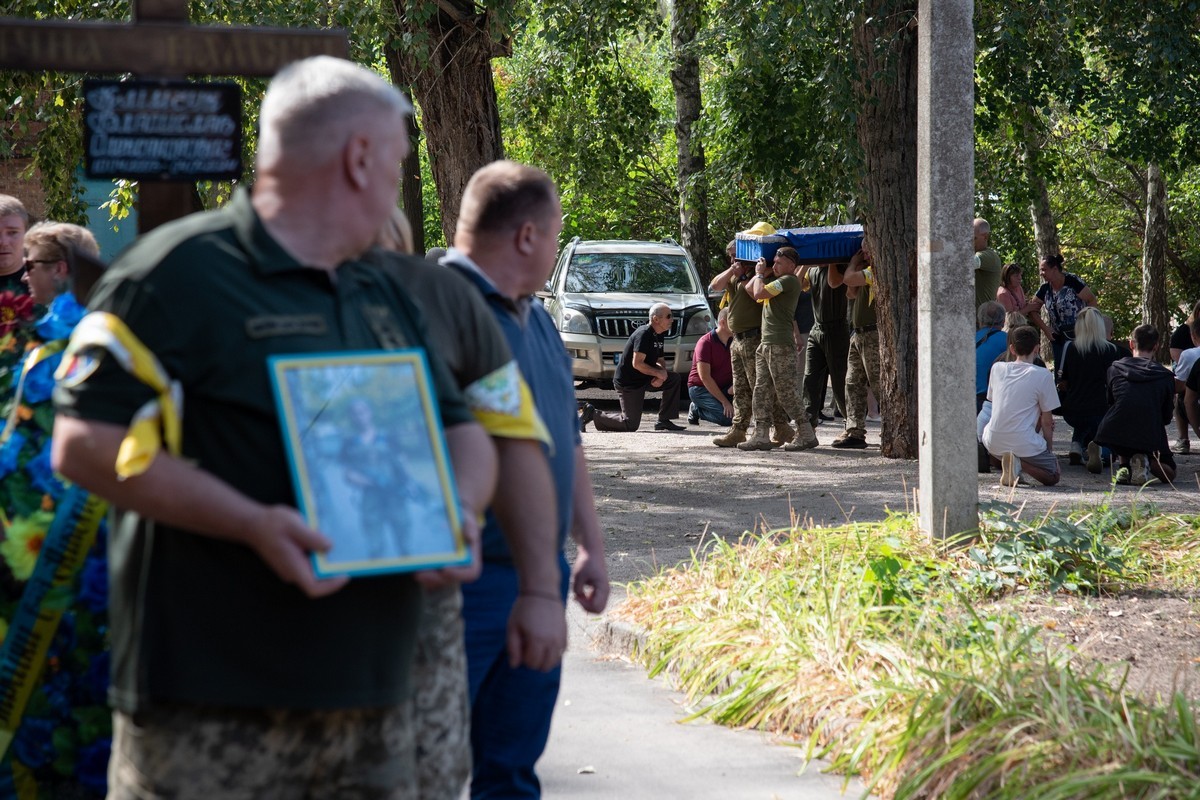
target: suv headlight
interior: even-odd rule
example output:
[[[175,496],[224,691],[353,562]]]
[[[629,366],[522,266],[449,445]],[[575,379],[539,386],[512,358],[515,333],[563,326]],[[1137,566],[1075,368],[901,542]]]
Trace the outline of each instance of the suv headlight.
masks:
[[[573,333],[592,333],[592,321],[589,315],[582,310],[577,308],[568,306],[563,308],[562,316],[559,325],[560,332]]]
[[[684,336],[697,336],[702,335],[713,329],[714,326],[713,317],[710,311],[706,309],[698,309],[691,315],[686,324],[684,332]]]

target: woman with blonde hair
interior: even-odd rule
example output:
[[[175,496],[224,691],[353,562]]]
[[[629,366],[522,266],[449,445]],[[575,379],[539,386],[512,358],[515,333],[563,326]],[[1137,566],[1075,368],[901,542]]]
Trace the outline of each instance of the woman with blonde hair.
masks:
[[[1061,414],[1073,430],[1069,461],[1073,465],[1083,464],[1085,450],[1087,454],[1087,469],[1095,474],[1100,472],[1102,464],[1100,446],[1093,441],[1098,426],[1108,409],[1107,394],[1107,375],[1109,366],[1122,355],[1118,347],[1108,340],[1104,316],[1096,307],[1086,307],[1079,312],[1075,325],[1075,338],[1065,344],[1058,372],[1058,390],[1061,402]]]

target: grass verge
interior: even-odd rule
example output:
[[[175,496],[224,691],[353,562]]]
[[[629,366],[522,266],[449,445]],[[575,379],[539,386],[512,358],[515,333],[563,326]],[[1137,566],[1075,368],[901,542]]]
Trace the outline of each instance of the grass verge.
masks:
[[[941,551],[918,532],[913,518],[897,515],[881,523],[776,531],[731,544],[715,539],[693,563],[630,586],[626,602],[614,613],[646,630],[644,649],[636,656],[656,674],[668,670],[703,715],[725,724],[760,728],[794,736],[844,774],[861,776],[880,796],[902,798],[1200,798],[1200,753],[1196,733],[1197,707],[1181,693],[1154,704],[1127,690],[1121,675],[1086,661],[1066,647],[1047,648],[1037,626],[1030,626],[1007,604],[989,604],[993,598],[1115,592],[1134,588],[1195,589],[1200,563],[1195,519],[1156,516],[1151,509],[1102,507],[1027,523],[1013,516],[1011,507],[985,508],[980,538],[967,548]]]

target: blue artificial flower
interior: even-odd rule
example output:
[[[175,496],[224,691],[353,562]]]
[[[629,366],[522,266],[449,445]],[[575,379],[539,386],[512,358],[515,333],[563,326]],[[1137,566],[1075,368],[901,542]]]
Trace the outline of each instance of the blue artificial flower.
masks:
[[[111,747],[111,738],[103,738],[81,748],[78,752],[76,764],[76,776],[80,784],[85,788],[102,796],[107,793],[107,785],[106,776]]]
[[[67,338],[86,312],[85,308],[79,304],[74,295],[68,292],[58,296],[51,302],[45,315],[35,324],[35,330],[38,336],[44,341],[52,341]]]
[[[79,600],[85,608],[95,614],[103,613],[107,608],[108,592],[108,572],[106,560],[102,552],[98,555],[92,555],[86,559],[81,571],[79,594]]]
[[[51,441],[47,439],[39,453],[26,464],[26,470],[30,476],[32,486],[39,491],[50,495],[53,499],[58,500],[65,491],[65,486],[56,476],[51,465]]]
[[[0,479],[13,472],[17,467],[19,455],[27,440],[26,436],[18,431],[13,431],[9,439],[0,448]]]
[[[21,399],[23,403],[30,405],[44,402],[50,398],[55,384],[54,375],[64,355],[60,352],[52,355],[36,364],[24,374]],[[19,369],[24,371],[25,367],[23,362]]]
[[[51,712],[60,719],[66,719],[70,717],[72,708],[71,697],[73,689],[72,678],[69,672],[61,668],[53,669],[48,665],[44,669],[42,682],[37,690],[43,694]],[[62,656],[59,656],[61,666]]]
[[[81,688],[82,699],[84,703],[103,705],[107,702],[107,695],[110,678],[110,652],[106,650],[96,654],[91,657],[87,671],[83,678],[83,684]]]
[[[56,725],[54,720],[45,718],[26,716],[22,720],[12,745],[14,758],[31,769],[37,769],[49,763],[54,757],[53,735]]]
[[[73,653],[78,645],[78,639],[76,629],[76,614],[74,610],[66,610],[62,614],[47,651],[48,658],[67,658]]]

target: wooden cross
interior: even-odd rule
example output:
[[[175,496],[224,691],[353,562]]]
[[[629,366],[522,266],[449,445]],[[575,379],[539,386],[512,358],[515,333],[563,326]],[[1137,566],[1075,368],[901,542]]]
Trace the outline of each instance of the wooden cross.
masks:
[[[348,40],[345,31],[223,26],[189,26],[186,0],[132,0],[132,23],[68,22],[0,17],[0,67],[28,71],[52,70],[91,73],[132,73],[143,78],[179,78],[191,75],[270,77],[291,61],[319,54],[348,58]],[[139,184],[139,233],[196,210],[194,185],[182,182],[144,183]]]

